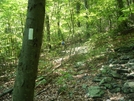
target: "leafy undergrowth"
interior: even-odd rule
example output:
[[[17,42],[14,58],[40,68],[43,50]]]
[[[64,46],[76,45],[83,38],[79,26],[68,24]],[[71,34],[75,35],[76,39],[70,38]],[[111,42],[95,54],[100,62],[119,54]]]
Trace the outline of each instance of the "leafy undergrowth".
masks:
[[[97,73],[98,75],[100,69],[102,65],[107,63],[111,58],[113,59],[118,57],[117,52],[116,54],[115,49],[120,48],[118,47],[129,46],[134,45],[134,36],[133,34],[129,34],[121,36],[113,36],[112,34],[106,33],[101,33],[99,36],[97,35],[92,36],[88,41],[81,45],[86,46],[87,52],[78,54],[80,53],[79,52],[71,54],[65,54],[59,57],[55,57],[51,58],[50,56],[54,56],[50,53],[46,54],[42,54],[41,57],[39,67],[38,77],[36,81],[35,96],[35,100],[38,101],[106,101],[109,97],[114,100],[112,101],[118,101],[118,97],[119,98],[125,95],[119,93],[113,94],[111,93],[107,90],[103,98],[95,98],[97,99],[92,98],[88,98],[87,93],[87,89],[85,88],[95,85],[97,85],[97,83],[92,82],[92,80]],[[5,87],[13,85],[13,80],[9,80],[7,84],[7,81],[3,85],[3,89],[5,84],[7,86]],[[9,99],[5,99],[1,101],[10,101],[10,97]]]

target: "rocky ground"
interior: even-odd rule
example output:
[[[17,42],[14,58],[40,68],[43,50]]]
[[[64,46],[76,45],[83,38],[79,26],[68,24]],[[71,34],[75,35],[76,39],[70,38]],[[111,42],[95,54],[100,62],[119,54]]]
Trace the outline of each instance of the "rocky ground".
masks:
[[[84,62],[77,62],[77,66],[70,65],[65,68],[65,65],[61,66],[56,70],[58,71],[53,72],[50,78],[55,78],[49,82],[51,83],[45,84],[41,84],[36,87],[35,94],[35,101],[134,101],[134,46],[130,46],[128,47],[122,47],[114,49],[114,53],[118,54],[113,57],[108,59],[107,61],[101,62],[101,65],[98,65],[98,69],[96,70],[91,69],[90,65],[90,61]],[[0,101],[11,101],[11,94],[7,94],[4,96],[0,97]],[[57,72],[61,70],[65,70],[64,71],[70,70],[70,72],[68,73],[63,72],[62,76]],[[96,64],[100,64],[99,61],[96,61]]]

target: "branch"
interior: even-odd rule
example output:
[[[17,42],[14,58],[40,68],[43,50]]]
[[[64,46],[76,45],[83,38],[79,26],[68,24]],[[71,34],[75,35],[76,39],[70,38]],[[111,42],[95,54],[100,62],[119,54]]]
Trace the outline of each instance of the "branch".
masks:
[[[0,94],[0,98],[1,97],[9,93],[10,95],[12,93],[13,89],[13,87],[9,89]]]

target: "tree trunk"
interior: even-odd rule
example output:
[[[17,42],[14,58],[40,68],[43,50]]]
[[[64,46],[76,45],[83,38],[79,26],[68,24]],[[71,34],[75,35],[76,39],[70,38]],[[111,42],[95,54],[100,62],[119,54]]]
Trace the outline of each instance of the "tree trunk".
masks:
[[[45,12],[45,0],[28,0],[28,5],[27,16],[25,28],[23,40],[22,48],[21,52],[17,69],[17,73],[16,75],[14,87],[13,94],[13,101],[33,101],[34,95],[35,80],[37,75],[37,70],[39,58],[42,41],[43,33],[44,18]]]
[[[88,19],[89,21],[88,13],[89,5],[89,1],[88,0],[84,0],[85,9],[87,10],[86,16],[85,16],[87,20],[86,23],[86,33],[87,37],[90,37],[89,28],[89,24]]]
[[[50,26],[49,19],[49,15],[46,15],[46,22],[47,34],[47,46],[50,50],[51,49],[50,38]]]
[[[80,1],[77,1],[76,6],[76,13],[78,17],[80,13],[80,5],[81,7]],[[81,26],[80,23],[79,18],[77,21],[77,26],[80,27]]]
[[[76,6],[76,13],[78,18],[77,19],[77,27],[80,28],[81,26],[81,24],[79,20],[80,10],[81,6],[80,1],[77,1]],[[77,39],[80,43],[82,41],[80,32],[76,33],[78,34],[78,39]]]

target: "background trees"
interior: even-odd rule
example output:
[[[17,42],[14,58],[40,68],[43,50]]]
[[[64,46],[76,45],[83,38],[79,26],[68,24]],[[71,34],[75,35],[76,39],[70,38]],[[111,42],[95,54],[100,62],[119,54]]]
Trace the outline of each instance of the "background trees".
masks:
[[[1,42],[0,51],[0,60],[1,66],[0,70],[2,71],[4,70],[6,75],[9,76],[9,75],[13,75],[12,73],[10,74],[6,72],[9,71],[15,68],[12,67],[16,67],[16,63],[20,53],[20,50],[22,41],[23,29],[25,20],[26,8],[27,3],[23,1],[15,0],[9,1],[11,0],[7,0],[5,1],[1,1],[0,4],[1,8],[0,6],[0,44]]]

